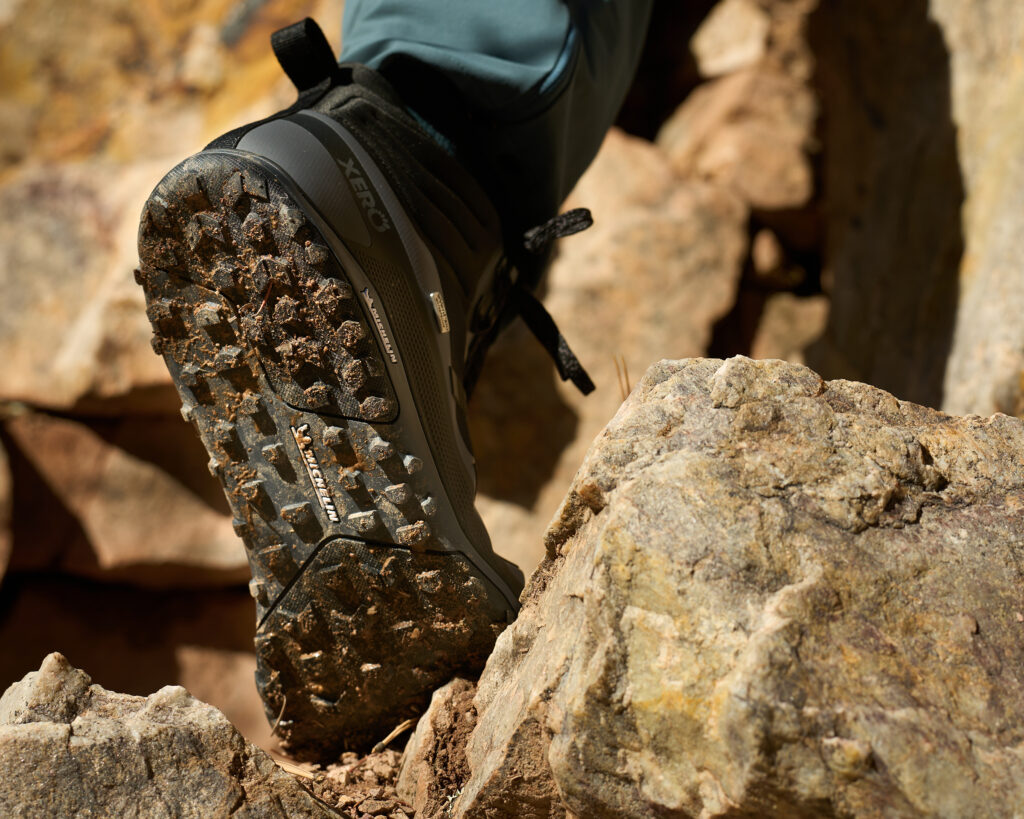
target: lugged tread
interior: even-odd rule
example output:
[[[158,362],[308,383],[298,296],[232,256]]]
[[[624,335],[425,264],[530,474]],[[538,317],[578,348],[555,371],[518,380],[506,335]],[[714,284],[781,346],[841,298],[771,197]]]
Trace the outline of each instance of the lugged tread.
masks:
[[[341,748],[361,747],[381,739],[380,725],[394,726],[404,718],[417,715],[425,705],[424,691],[431,691],[462,670],[481,667],[505,623],[494,620],[495,605],[501,611],[503,603],[490,599],[486,588],[461,556],[418,553],[338,539],[325,545],[257,634],[258,678],[269,714],[280,715],[279,732],[288,748],[301,748],[304,755],[322,758]],[[375,644],[386,641],[396,663],[371,662]],[[338,718],[346,714],[359,714],[358,721]]]
[[[282,718],[278,732],[284,745],[298,754],[377,739],[393,726],[393,715],[421,708],[433,687],[459,668],[481,665],[505,621],[506,603],[455,554],[433,554],[442,548],[427,518],[437,511],[419,454],[404,451],[391,423],[400,411],[381,356],[350,282],[325,241],[276,179],[252,163],[199,153],[168,174],[146,204],[140,228],[140,268],[135,277],[145,291],[156,351],[163,355],[182,398],[182,417],[195,425],[210,454],[210,471],[222,482],[251,565],[258,622],[259,683],[270,720],[275,721],[286,693],[295,717]],[[416,614],[430,632],[430,652],[411,664],[403,654],[390,654],[396,627]],[[359,691],[355,709],[336,705],[345,690]],[[438,599],[434,571],[452,580]],[[374,590],[377,607],[362,605],[368,589]]]
[[[235,307],[242,336],[256,352],[275,392],[294,407],[372,421],[389,421],[398,409],[381,362],[363,361],[379,356],[349,282],[339,278],[340,271],[317,233],[282,188],[255,166],[225,174],[202,153],[186,161],[168,175],[144,212],[139,242],[144,259],[142,277],[145,282],[147,259],[153,267],[177,275],[226,297]],[[148,312],[158,336],[184,334],[172,297],[154,301]],[[194,304],[198,326],[209,332],[226,325],[215,303]],[[241,344],[224,351],[224,366],[236,366]],[[190,212],[190,203],[205,203],[206,211]],[[315,244],[325,252],[307,252]]]
[[[307,467],[285,428],[310,430],[309,447],[316,465],[340,469],[329,491],[334,511],[300,527],[311,536],[295,551],[300,564],[316,545],[313,535],[374,534],[387,541],[402,543],[398,530],[416,523],[422,515],[391,505],[377,515],[377,500],[402,477],[388,461],[397,451],[368,421],[387,421],[398,408],[350,283],[313,228],[279,185],[258,167],[234,168],[200,154],[170,173],[146,205],[140,231],[141,269],[136,276],[147,292],[147,307],[157,347],[166,359],[183,398],[183,416],[196,424],[211,454],[211,472],[221,479],[238,517],[255,514],[273,527],[281,507],[308,501]],[[294,380],[289,389],[274,380],[286,360],[296,373],[321,365],[333,343],[312,341],[308,331],[317,326],[337,335],[333,348],[361,350],[362,358],[333,358],[334,370],[319,372],[307,387]],[[216,216],[230,240],[214,258],[181,252],[189,224],[211,225]],[[170,271],[160,266],[168,251],[179,261]],[[287,215],[288,226],[283,230],[267,213]],[[404,452],[402,464],[420,465],[419,457]],[[276,242],[277,254],[258,253]],[[292,577],[279,577],[276,586],[285,587]],[[316,410],[317,414],[296,413],[295,409]],[[219,188],[219,200],[206,193]],[[423,499],[425,488],[411,487]]]

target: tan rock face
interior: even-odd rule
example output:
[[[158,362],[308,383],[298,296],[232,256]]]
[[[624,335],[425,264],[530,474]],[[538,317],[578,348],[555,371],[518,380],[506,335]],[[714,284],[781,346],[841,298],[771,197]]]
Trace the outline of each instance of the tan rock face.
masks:
[[[826,262],[834,308],[824,340],[809,352],[808,362],[828,376],[868,382],[890,390],[902,398],[938,407],[956,300],[956,271],[963,245],[959,229],[963,191],[950,106],[948,52],[939,28],[929,20],[925,3],[888,5],[883,1],[839,7],[823,3],[812,19],[810,40],[818,59],[817,82],[823,107],[824,185],[828,192]],[[859,59],[870,51],[872,60]]]
[[[44,0],[0,4],[0,74],[4,79],[4,98],[0,103],[0,309],[0,404],[15,401],[92,420],[23,418],[4,424],[16,448],[15,569],[48,569],[156,585],[243,583],[247,576],[243,552],[193,433],[176,419],[179,403],[162,360],[153,353],[141,289],[133,281],[139,213],[145,197],[164,172],[220,132],[288,105],[295,94],[267,44],[272,30],[314,12],[336,44],[342,4],[278,0],[252,8],[219,0],[134,2],[109,0],[80,4]],[[0,565],[6,564],[6,534],[0,536]],[[0,531],[6,532],[6,519],[0,511]]]
[[[72,667],[61,654],[50,654],[38,670],[8,689],[0,700],[0,764],[7,773],[0,782],[0,811],[5,815],[44,816],[99,815],[128,816],[162,809],[168,815],[187,817],[225,817],[241,813],[271,817],[323,817],[333,815],[259,749],[246,743],[219,711],[193,698],[183,687],[167,686],[146,698],[117,694],[92,684],[87,674]]]
[[[1013,144],[1021,138],[1009,100],[1019,85],[1018,42],[1024,27],[1024,9],[1012,3],[988,4],[980,15],[955,2],[890,3],[881,0],[853,4],[821,3],[810,24],[809,41],[817,59],[816,83],[822,107],[823,185],[827,196],[825,266],[834,306],[825,339],[809,353],[808,362],[829,377],[844,377],[875,384],[903,398],[959,412],[1013,411],[1019,361],[1012,345],[1023,350],[1019,289],[1007,263],[1019,232],[1012,227],[1018,190]],[[994,392],[1012,375],[1008,401],[995,401]]]
[[[1024,8],[1010,0],[986,3],[986,14],[971,14],[971,9],[950,0],[933,0],[929,4],[931,18],[937,22],[949,50],[951,95],[960,163],[966,194],[963,213],[964,255],[959,267],[959,296],[948,365],[945,372],[943,406],[952,412],[988,414],[995,411],[1024,416],[1024,285],[1019,274],[1022,249],[1020,198],[1024,183],[1024,129],[1018,102],[1024,93],[1024,68],[1021,64],[1019,43],[1024,35]]]
[[[623,361],[632,381],[652,363],[666,354],[690,356],[704,353],[715,321],[731,307],[746,250],[746,207],[729,191],[678,178],[656,146],[612,130],[596,160],[575,189],[566,207],[585,206],[593,211],[595,223],[592,229],[564,240],[546,282],[545,304],[598,386],[595,393],[583,398],[572,385],[559,384],[547,356],[521,324],[514,324],[491,351],[471,405],[471,431],[480,471],[479,506],[497,549],[529,571],[540,561],[542,535],[589,443],[626,397],[621,372]]]
[[[28,412],[7,421],[4,427],[19,455],[14,476],[22,502],[14,511],[13,524],[16,545],[11,565],[17,569],[56,568],[83,575],[161,586],[237,583],[248,580],[247,563],[241,540],[235,535],[221,489],[205,472],[206,457],[191,428],[176,417],[84,422]]]
[[[1024,759],[1020,752],[1024,695],[1015,677],[1024,660],[1018,571],[1024,524],[1024,422],[1002,416],[956,418],[901,401],[873,387],[842,381],[825,382],[801,366],[739,359],[662,362],[650,371],[590,450],[548,535],[549,558],[533,578],[520,619],[503,634],[478,686],[478,724],[465,751],[472,773],[456,808],[459,816],[816,816],[933,815],[1012,816],[1024,799]]]
[[[85,399],[103,400],[138,392],[117,407],[174,411],[173,392],[163,363],[148,345],[151,334],[140,289],[133,282],[131,272],[136,262],[135,225],[143,190],[161,173],[155,166],[145,165],[128,169],[114,163],[98,161],[90,165],[39,167],[22,172],[4,182],[0,199],[0,285],[7,297],[0,313],[0,353],[5,363],[0,399],[14,399],[44,406],[68,408]]]
[[[6,81],[0,112],[0,286],[6,296],[0,314],[0,356],[5,362],[0,401],[13,399],[58,409],[101,403],[106,412],[137,410],[175,412],[166,369],[148,346],[150,334],[140,291],[132,281],[138,218],[143,200],[164,172],[215,135],[243,121],[271,113],[291,101],[292,92],[266,44],[271,31],[316,10],[302,0],[276,0],[256,14],[230,10],[219,0],[190,3],[163,0],[143,6],[124,0],[79,4],[45,1],[6,4],[0,18],[0,73]],[[340,4],[324,4],[323,26],[333,37],[340,30]]]

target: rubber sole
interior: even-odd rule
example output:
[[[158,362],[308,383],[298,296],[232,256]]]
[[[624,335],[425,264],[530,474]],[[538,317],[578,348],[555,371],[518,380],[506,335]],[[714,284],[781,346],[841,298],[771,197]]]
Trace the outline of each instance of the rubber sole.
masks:
[[[202,152],[178,166],[157,186],[144,208],[139,235],[140,263],[137,280],[144,289],[156,353],[163,355],[181,397],[183,416],[194,424],[211,457],[210,471],[221,480],[254,575],[250,588],[257,605],[257,682],[267,713],[286,749],[299,756],[322,758],[338,750],[369,745],[424,707],[431,692],[457,672],[480,668],[509,618],[510,602],[481,569],[479,556],[460,554],[436,522],[451,520],[449,501],[437,483],[431,453],[410,445],[408,408],[400,405],[379,343],[350,280],[326,239],[284,183],[264,166],[239,156]]]

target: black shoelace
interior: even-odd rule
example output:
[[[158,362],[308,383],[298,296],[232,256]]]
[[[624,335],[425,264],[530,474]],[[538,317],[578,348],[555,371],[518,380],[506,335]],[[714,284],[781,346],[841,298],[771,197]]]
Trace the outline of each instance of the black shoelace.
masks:
[[[558,374],[563,381],[571,381],[585,396],[593,391],[595,386],[541,301],[534,295],[531,285],[539,279],[555,240],[585,230],[594,223],[589,209],[578,208],[556,216],[525,233],[519,251],[512,250],[518,261],[505,257],[496,273],[491,296],[485,307],[478,306],[471,324],[473,338],[469,346],[464,374],[465,397],[472,396],[488,350],[504,327],[517,316],[521,318],[555,363]],[[524,277],[516,264],[527,266],[529,274]]]
[[[512,309],[519,315],[553,360],[562,381],[571,381],[585,396],[593,391],[595,386],[541,301],[527,288],[516,281],[511,290]],[[584,208],[577,208],[556,216],[541,225],[531,229],[524,234],[524,247],[533,254],[540,255],[546,254],[555,240],[583,231],[592,226],[593,220],[590,211]]]

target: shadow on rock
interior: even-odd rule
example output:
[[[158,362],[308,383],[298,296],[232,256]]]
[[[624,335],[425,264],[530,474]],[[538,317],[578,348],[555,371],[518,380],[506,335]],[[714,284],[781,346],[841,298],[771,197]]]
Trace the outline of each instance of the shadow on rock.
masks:
[[[271,742],[270,730],[252,680],[256,663],[251,650],[255,628],[252,600],[244,590],[164,591],[74,579],[18,574],[5,577],[0,603],[0,692],[38,666],[45,653],[59,649],[74,663],[89,668],[98,683],[129,694],[147,695],[172,681],[185,685],[194,695],[217,704],[246,737],[266,748]]]
[[[815,84],[822,107],[823,179],[826,202],[826,277],[832,275],[832,312],[824,338],[809,350],[807,362],[830,378],[846,378],[871,383],[909,400],[930,406],[941,405],[943,378],[951,346],[959,291],[958,272],[965,245],[960,219],[965,194],[957,150],[957,134],[951,109],[950,54],[941,30],[929,17],[926,0],[895,4],[882,0],[822,3],[810,19],[809,39],[817,61]]]
[[[504,334],[488,355],[486,364],[471,401],[470,428],[479,470],[479,491],[488,496],[513,503],[528,509],[532,508],[541,490],[552,476],[562,452],[576,437],[578,416],[558,392],[555,373],[548,355],[520,322],[516,322]]]

